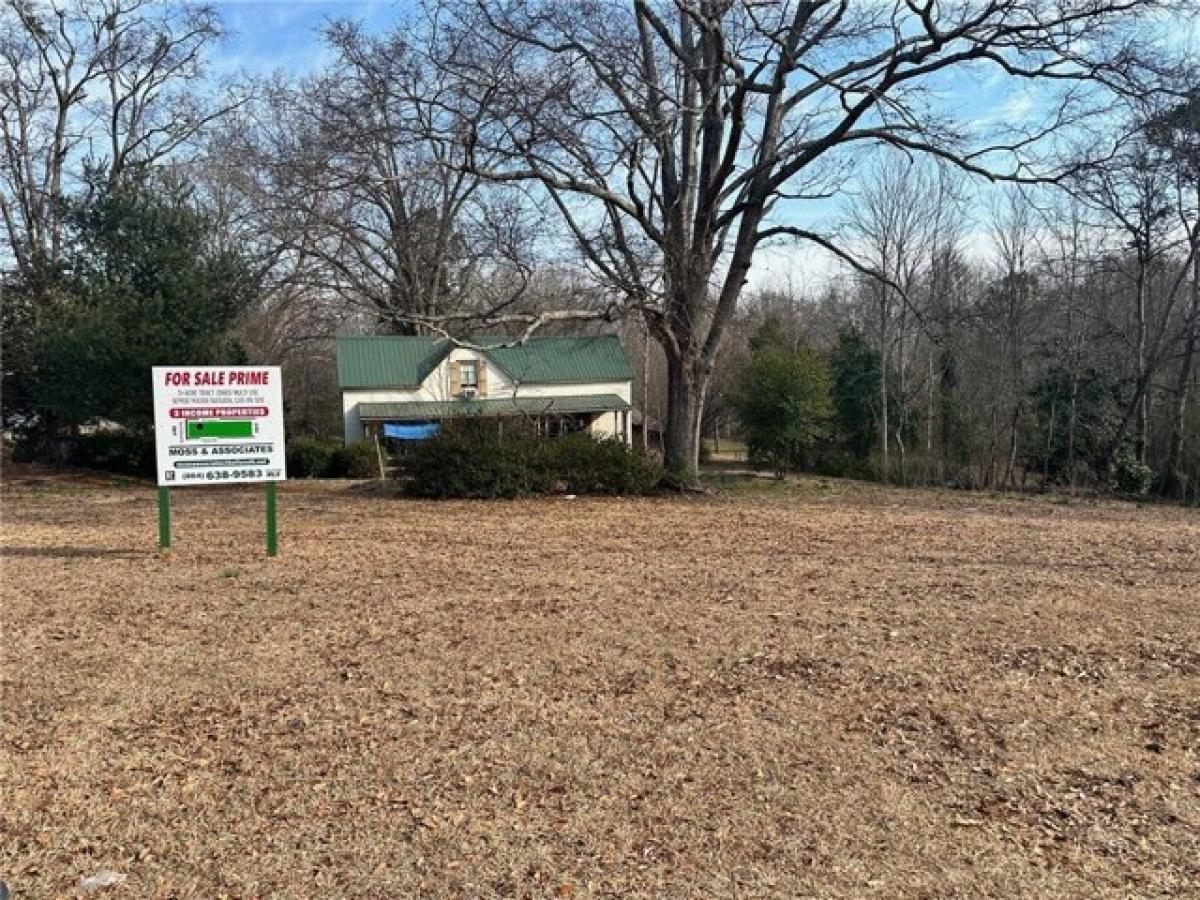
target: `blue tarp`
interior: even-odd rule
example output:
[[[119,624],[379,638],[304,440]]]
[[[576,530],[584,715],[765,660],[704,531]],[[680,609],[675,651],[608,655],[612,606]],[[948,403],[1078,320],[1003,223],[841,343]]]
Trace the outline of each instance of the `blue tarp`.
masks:
[[[391,438],[403,440],[423,440],[433,437],[438,434],[440,427],[438,423],[426,423],[398,424],[384,423],[383,428],[383,434],[385,438]]]

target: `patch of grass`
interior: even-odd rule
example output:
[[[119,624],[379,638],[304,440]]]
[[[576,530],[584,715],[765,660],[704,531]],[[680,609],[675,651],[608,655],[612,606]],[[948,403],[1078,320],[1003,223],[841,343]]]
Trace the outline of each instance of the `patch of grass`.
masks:
[[[710,455],[710,459],[715,462],[724,461],[743,461],[747,458],[748,452],[747,445],[742,441],[727,439],[722,439],[718,444],[710,438],[703,438],[702,443],[705,453]]]
[[[724,493],[750,493],[777,492],[788,488],[787,480],[780,480],[773,477],[745,472],[724,472],[717,470],[704,470],[701,475],[701,485],[709,489]]]

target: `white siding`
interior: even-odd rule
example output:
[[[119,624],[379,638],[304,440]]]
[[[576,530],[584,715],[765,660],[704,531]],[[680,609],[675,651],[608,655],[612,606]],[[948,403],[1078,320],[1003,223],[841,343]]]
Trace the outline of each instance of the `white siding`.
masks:
[[[363,438],[364,431],[358,408],[359,403],[442,401],[454,399],[449,391],[449,364],[473,358],[486,368],[486,392],[480,399],[495,399],[580,396],[585,395],[616,394],[628,403],[632,403],[632,381],[516,385],[506,373],[474,351],[456,348],[436,367],[418,388],[409,390],[345,390],[342,394],[345,440],[349,442]],[[628,414],[610,411],[600,415],[591,427],[592,433],[602,437],[624,435],[629,440]]]

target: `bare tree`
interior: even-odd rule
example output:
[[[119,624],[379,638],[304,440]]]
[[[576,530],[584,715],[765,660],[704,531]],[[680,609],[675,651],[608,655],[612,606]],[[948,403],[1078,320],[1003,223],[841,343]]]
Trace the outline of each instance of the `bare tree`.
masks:
[[[1189,307],[1184,317],[1179,365],[1174,387],[1174,409],[1171,416],[1167,452],[1162,466],[1161,489],[1164,495],[1182,495],[1186,478],[1180,470],[1187,428],[1187,414],[1197,354],[1200,349],[1200,88],[1195,87],[1196,77],[1194,72],[1190,80],[1191,86],[1180,100],[1148,117],[1146,132],[1151,144],[1166,151],[1174,185],[1174,205],[1179,227],[1183,232],[1192,269]]]
[[[998,410],[1001,402],[1007,401],[1008,408],[998,420],[1003,422],[1007,445],[1000,484],[1008,489],[1014,486],[1018,467],[1018,453],[1028,390],[1027,363],[1031,341],[1040,328],[1046,308],[1034,266],[1035,240],[1035,211],[1026,194],[1012,188],[999,198],[992,211],[991,234],[996,253],[998,272],[989,292],[987,310],[1001,364],[1001,384],[1006,390],[997,390],[994,409]],[[997,447],[1002,431],[993,427],[993,447]]]
[[[834,190],[861,149],[879,143],[937,157],[978,175],[1021,179],[1054,178],[1062,173],[1034,167],[1034,150],[1087,117],[1097,92],[1130,87],[1140,55],[1132,26],[1138,13],[1158,5],[1138,0],[982,0],[851,4],[849,0],[747,4],[723,0],[635,0],[627,13],[599,0],[483,2],[448,0],[436,10],[444,70],[456,76],[457,129],[471,129],[469,169],[494,181],[536,185],[550,199],[589,266],[613,293],[611,314],[632,312],[643,317],[668,358],[667,464],[684,473],[695,473],[703,398],[725,333],[759,246],[782,236],[814,243],[861,267],[854,255],[796,215],[806,201]],[[1057,88],[1048,120],[1002,136],[947,124],[928,87],[950,69],[969,73],[991,68],[1010,79],[1042,81]]]
[[[69,189],[79,186],[86,176],[111,184],[177,155],[204,127],[241,102],[238,97],[203,97],[192,87],[203,71],[204,55],[223,35],[214,9],[201,5],[162,6],[146,0],[4,0],[0,15],[0,218],[7,234],[7,249],[19,274],[28,284],[59,260],[62,238],[62,197]]]
[[[1134,389],[1112,443],[1114,453],[1132,426],[1135,457],[1141,465],[1147,462],[1152,381],[1170,351],[1176,305],[1187,271],[1187,265],[1175,266],[1171,256],[1182,240],[1172,213],[1173,176],[1166,155],[1139,134],[1130,140],[1108,164],[1087,169],[1073,183],[1073,188],[1102,218],[1102,224],[1121,239],[1113,258],[1118,273],[1133,287],[1132,302],[1133,332],[1128,341],[1133,364]],[[1163,302],[1153,305],[1152,298],[1156,285],[1164,297]]]
[[[1048,339],[1066,372],[1065,423],[1066,440],[1065,467],[1067,482],[1073,493],[1077,480],[1077,437],[1079,421],[1080,386],[1085,353],[1090,343],[1089,326],[1096,318],[1096,311],[1088,307],[1086,292],[1088,274],[1101,268],[1100,240],[1088,219],[1086,209],[1077,197],[1068,192],[1057,191],[1050,206],[1038,208],[1039,250],[1040,266],[1046,273],[1058,317],[1057,327]],[[1043,467],[1043,486],[1047,483],[1055,423],[1052,415],[1050,426],[1047,430],[1045,460]]]
[[[246,171],[245,185],[259,214],[262,229],[276,241],[281,260],[291,266],[293,280],[325,293],[387,330],[409,334],[434,316],[458,314],[475,304],[505,310],[521,303],[533,272],[529,260],[540,222],[539,212],[515,188],[491,185],[465,168],[462,136],[454,137],[446,115],[446,76],[428,65],[419,37],[399,30],[381,37],[367,35],[354,23],[338,22],[327,27],[324,37],[334,56],[325,68],[296,85],[277,82],[265,88],[254,128],[240,132],[230,149]],[[427,136],[436,130],[444,138],[433,142]]]
[[[903,154],[896,152],[879,155],[863,181],[861,190],[850,194],[847,202],[848,234],[859,260],[875,274],[863,277],[870,300],[872,329],[880,356],[879,411],[881,463],[885,478],[892,478],[890,451],[893,444],[899,452],[898,474],[903,481],[905,470],[906,435],[910,427],[910,403],[914,398],[914,370],[916,345],[923,325],[923,316],[914,303],[918,287],[934,249],[935,224],[947,198],[941,190],[936,173],[930,173]],[[926,385],[923,380],[915,384],[916,392]]]

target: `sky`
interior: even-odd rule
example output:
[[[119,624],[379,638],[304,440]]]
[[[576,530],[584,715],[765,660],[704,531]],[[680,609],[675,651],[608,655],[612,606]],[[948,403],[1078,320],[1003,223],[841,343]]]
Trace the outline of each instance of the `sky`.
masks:
[[[399,21],[414,4],[411,0],[219,0],[214,4],[231,34],[212,62],[216,73],[230,75],[242,72],[258,75],[281,71],[291,74],[302,74],[320,67],[326,55],[320,36],[321,29],[328,21],[344,18],[361,22],[368,32],[380,32]],[[1031,114],[1035,109],[1034,93],[1027,88],[1008,90],[998,76],[977,82],[958,80],[941,85],[946,99],[962,116],[1010,121]]]
[[[319,32],[325,23],[333,19],[346,18],[362,22],[369,31],[382,31],[399,19],[408,4],[392,0],[219,0],[214,4],[231,35],[214,61],[216,71],[227,74],[242,72],[266,74],[279,70],[293,74],[301,74],[319,67],[324,55]]]
[[[278,71],[297,76],[320,68],[326,56],[319,30],[330,20],[346,18],[361,22],[368,32],[381,32],[400,21],[416,0],[217,0],[215,4],[230,35],[212,61],[215,76],[265,75]],[[984,127],[995,122],[1015,124],[1037,117],[1040,103],[1037,87],[1026,82],[1015,83],[995,71],[985,77],[952,75],[937,85],[943,106],[961,119]],[[751,274],[751,287],[779,287],[807,291],[815,290],[842,271],[842,265],[825,251],[810,245],[761,247]],[[1200,35],[1195,24],[1169,19],[1159,22],[1161,39],[1179,47],[1200,46]],[[828,219],[837,215],[839,205],[853,200],[845,197],[805,207],[815,220]],[[990,250],[986,227],[982,225],[968,236],[969,250],[986,258]]]

